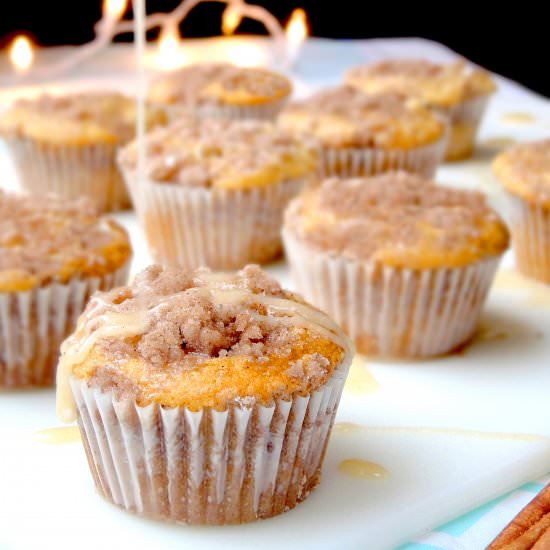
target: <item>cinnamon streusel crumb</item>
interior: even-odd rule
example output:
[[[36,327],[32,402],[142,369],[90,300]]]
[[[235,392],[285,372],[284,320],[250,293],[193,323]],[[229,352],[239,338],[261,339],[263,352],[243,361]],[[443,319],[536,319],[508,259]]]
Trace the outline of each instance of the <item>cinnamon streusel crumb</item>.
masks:
[[[91,92],[56,96],[44,94],[32,99],[23,99],[16,102],[13,107],[0,116],[0,134],[19,137],[36,139],[43,142],[70,145],[82,145],[100,143],[124,144],[135,136],[135,99],[113,92]],[[165,124],[165,114],[157,109],[147,108],[147,128]]]
[[[297,237],[322,250],[351,258],[370,260],[387,265],[417,268],[452,267],[501,253],[508,245],[509,238],[507,229],[497,214],[488,206],[484,196],[478,192],[463,191],[441,186],[415,175],[398,172],[373,177],[344,180],[335,178],[324,181],[319,190],[310,190],[293,202],[287,212],[285,227]]]
[[[290,104],[279,117],[279,125],[285,129],[314,136],[324,145],[335,147],[372,147],[406,149],[426,145],[442,138],[445,130],[445,124],[432,113],[419,104],[419,102],[397,93],[365,94],[350,86],[340,86],[321,91],[304,100]]]
[[[39,198],[0,191],[0,291],[24,290],[54,281],[63,282],[74,276],[98,276],[121,267],[131,254],[129,239],[124,229],[113,221],[99,217],[91,201],[84,199],[70,201],[47,195]]]
[[[302,177],[315,171],[317,158],[314,145],[292,136],[270,123],[252,120],[236,121],[221,119],[197,120],[193,118],[182,118],[170,126],[152,133],[146,139],[147,162],[144,174],[154,182],[180,184],[185,186],[213,188],[244,188],[268,185],[287,179]],[[137,147],[133,142],[120,153],[119,161],[126,170],[134,170],[137,160]]]
[[[136,277],[131,287],[97,294],[91,301],[81,319],[77,331],[64,346],[64,357],[72,366],[72,374],[103,387],[114,388],[125,396],[132,392],[141,405],[155,401],[170,406],[185,405],[192,408],[210,406],[223,409],[229,400],[250,398],[268,404],[272,399],[310,391],[324,383],[343,356],[343,348],[332,338],[302,317],[293,317],[294,308],[306,308],[314,318],[329,322],[324,314],[305,305],[300,298],[282,289],[277,282],[256,266],[248,266],[234,275],[218,274],[203,269],[192,272],[152,265]]]
[[[506,189],[530,202],[550,207],[550,139],[519,144],[512,147],[497,157],[494,162],[493,166],[495,173]]]

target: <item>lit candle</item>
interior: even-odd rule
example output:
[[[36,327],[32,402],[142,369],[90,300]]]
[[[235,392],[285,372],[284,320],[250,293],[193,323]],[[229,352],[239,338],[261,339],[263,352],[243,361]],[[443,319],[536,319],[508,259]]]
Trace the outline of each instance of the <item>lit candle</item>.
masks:
[[[223,13],[222,18],[222,30],[223,34],[228,35],[233,34],[238,27],[241,22],[242,18],[241,12],[239,8],[237,3],[229,3]]]
[[[121,18],[124,13],[126,9],[127,0],[104,0],[103,7],[103,14],[105,18],[110,19],[116,22]]]
[[[296,62],[303,44],[308,35],[308,25],[307,16],[304,10],[300,8],[296,8],[292,13],[285,30],[287,42],[287,54],[290,66],[294,65]]]
[[[10,60],[16,71],[22,74],[28,71],[32,65],[34,57],[33,48],[31,41],[27,36],[19,35],[14,40],[11,45],[9,52]]]
[[[181,46],[181,40],[177,26],[173,25],[167,25],[162,30],[158,44],[158,50],[156,58],[156,65],[162,70],[173,70],[180,67],[185,64],[186,60],[185,52]]]

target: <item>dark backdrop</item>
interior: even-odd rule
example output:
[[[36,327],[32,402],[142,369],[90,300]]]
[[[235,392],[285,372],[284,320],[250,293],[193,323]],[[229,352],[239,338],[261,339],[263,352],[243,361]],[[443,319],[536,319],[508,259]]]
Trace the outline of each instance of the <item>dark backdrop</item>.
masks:
[[[463,55],[492,70],[516,80],[545,95],[550,96],[550,71],[548,67],[550,36],[544,3],[524,2],[510,4],[499,2],[458,0],[437,3],[437,7],[430,7],[420,1],[403,3],[394,1],[350,0],[249,0],[265,6],[284,22],[293,9],[300,6],[307,10],[314,36],[341,38],[357,38],[403,36],[420,36],[433,39],[446,44]],[[0,35],[5,42],[14,31],[28,30],[41,45],[78,44],[91,40],[93,23],[100,18],[102,0],[1,0]],[[183,35],[190,37],[219,35],[222,4],[206,3],[197,7],[182,26]],[[178,4],[180,0],[147,0],[147,11],[169,11]],[[244,21],[238,32],[263,33],[263,28],[254,22]]]

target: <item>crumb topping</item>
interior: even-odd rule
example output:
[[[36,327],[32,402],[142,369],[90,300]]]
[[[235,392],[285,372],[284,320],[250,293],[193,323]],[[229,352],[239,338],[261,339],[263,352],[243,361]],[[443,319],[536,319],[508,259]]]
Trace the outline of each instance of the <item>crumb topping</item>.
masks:
[[[244,68],[222,63],[210,64],[205,63],[188,66],[169,74],[153,83],[149,93],[150,101],[166,104],[192,105],[209,103],[222,104],[240,104],[261,103],[289,95],[291,91],[291,83],[283,76],[268,70],[255,68]]]
[[[344,79],[347,84],[354,86],[368,93],[395,92],[418,96],[431,104],[442,106],[452,105],[471,98],[491,93],[495,90],[495,85],[490,75],[486,71],[469,69],[463,61],[447,64],[437,64],[421,59],[394,59],[356,67],[347,72]]]
[[[509,191],[519,195],[529,201],[539,204],[550,206],[550,139],[520,144],[513,146],[496,158],[493,165],[495,173]]]
[[[502,253],[507,248],[509,239],[506,227],[497,214],[489,207],[482,193],[447,188],[413,174],[398,172],[371,177],[346,180],[334,178],[325,180],[319,190],[310,190],[294,201],[287,212],[285,227],[297,237],[322,250],[354,259],[365,259],[388,265],[414,268],[453,267]]]
[[[269,122],[251,120],[237,121],[222,119],[197,120],[192,118],[182,118],[168,127],[151,133],[146,139],[147,155],[145,173],[153,182],[176,184],[194,187],[217,188],[243,188],[268,185],[292,178],[297,178],[312,174],[316,170],[317,160],[315,147],[279,129]],[[131,171],[135,168],[137,160],[137,147],[135,141],[120,152],[119,161],[124,168]]]
[[[90,92],[65,95],[54,95],[44,94],[32,99],[22,99],[16,102],[13,107],[0,117],[0,132],[21,137],[33,137],[51,141],[60,141],[91,142],[95,140],[103,140],[114,143],[126,143],[135,136],[135,100],[118,93],[104,92]],[[158,110],[148,108],[148,128],[164,123],[164,115]]]
[[[324,90],[304,100],[290,104],[279,117],[279,124],[286,129],[311,134],[327,145],[337,147],[354,147],[409,148],[430,143],[441,138],[445,130],[444,123],[435,115],[415,101],[397,93],[365,94],[350,86],[340,86]]]
[[[125,230],[113,221],[99,217],[92,203],[84,198],[73,202],[48,195],[39,198],[8,193],[0,190],[0,292],[28,289],[55,281],[64,282],[74,276],[97,275],[116,270],[130,257],[130,245]]]
[[[123,392],[132,391],[143,403],[159,399],[163,404],[225,407],[229,399],[251,398],[269,402],[273,397],[311,390],[323,383],[343,357],[345,338],[339,329],[326,315],[306,304],[297,296],[282,289],[276,281],[256,266],[248,266],[235,274],[218,274],[205,269],[186,271],[154,265],[137,275],[131,286],[95,294],[80,320],[76,333],[64,344],[62,363],[69,361],[72,374],[106,387],[118,388]]]

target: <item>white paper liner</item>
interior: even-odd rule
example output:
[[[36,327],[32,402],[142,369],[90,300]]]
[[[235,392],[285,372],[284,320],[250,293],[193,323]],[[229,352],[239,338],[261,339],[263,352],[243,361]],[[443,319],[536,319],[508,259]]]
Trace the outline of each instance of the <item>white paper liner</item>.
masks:
[[[447,147],[445,155],[445,160],[460,160],[466,158],[471,155],[474,147],[475,141],[483,115],[487,107],[490,95],[486,94],[462,102],[447,108],[436,108],[436,111],[449,118],[450,124],[450,130]]]
[[[24,138],[5,138],[5,142],[13,158],[18,175],[20,186],[25,190],[40,197],[49,192],[71,199],[87,196],[93,199],[101,212],[118,210],[130,207],[130,200],[121,174],[116,164],[117,146],[110,144],[102,144],[79,146],[47,144]]]
[[[499,262],[500,256],[463,267],[419,270],[385,267],[367,261],[351,260],[316,251],[292,236],[284,229],[283,236],[286,254],[290,264],[292,277],[297,289],[307,301],[325,311],[346,331],[361,353],[383,357],[428,357],[447,353],[468,341],[473,335]]]
[[[51,385],[55,379],[55,371],[61,342],[74,330],[78,317],[82,312],[90,296],[97,290],[107,290],[126,283],[130,264],[129,260],[125,265],[115,272],[107,274],[101,277],[75,278],[64,284],[54,283],[27,291],[0,293],[0,388],[15,388]]]
[[[550,211],[543,206],[530,203],[517,196],[507,193],[510,217],[510,227],[512,235],[512,241],[517,267],[521,273],[545,283],[550,284]]]
[[[165,408],[155,404],[141,407],[131,398],[118,399],[112,391],[103,391],[73,377],[70,381],[78,412],[78,420],[91,471],[98,490],[106,499],[127,510],[150,517],[191,524],[223,524],[248,522],[282,513],[303,500],[318,483],[325,451],[351,359],[347,356],[326,383],[311,395],[295,397],[292,401],[277,400],[271,407],[256,405],[242,407],[236,404],[221,412],[208,408],[194,412],[185,407]]]
[[[337,176],[344,177],[356,177],[374,175],[395,170],[402,170],[418,174],[430,178],[434,175],[437,168],[443,159],[447,141],[447,132],[444,137],[430,144],[410,149],[398,149],[388,150],[376,148],[339,148],[322,146],[320,152],[320,169],[321,177]]]
[[[288,96],[280,99],[272,101],[268,103],[251,105],[224,105],[208,104],[192,106],[180,105],[176,104],[163,106],[170,123],[186,116],[196,116],[202,118],[226,118],[234,120],[245,120],[250,119],[274,121],[288,101]]]
[[[293,179],[262,187],[240,190],[216,190],[188,187],[168,183],[138,182],[133,175],[127,174],[128,185],[153,258],[160,263],[192,269],[202,266],[208,266],[214,269],[238,269],[249,263],[265,263],[280,255],[282,248],[280,234],[283,213],[289,201],[299,193],[305,183],[305,179]]]
[[[256,119],[263,120],[274,120],[288,101],[288,96],[280,99],[272,101],[268,103],[252,105],[224,105],[208,104],[196,106],[196,114],[201,117],[217,117],[228,118],[234,120]]]

